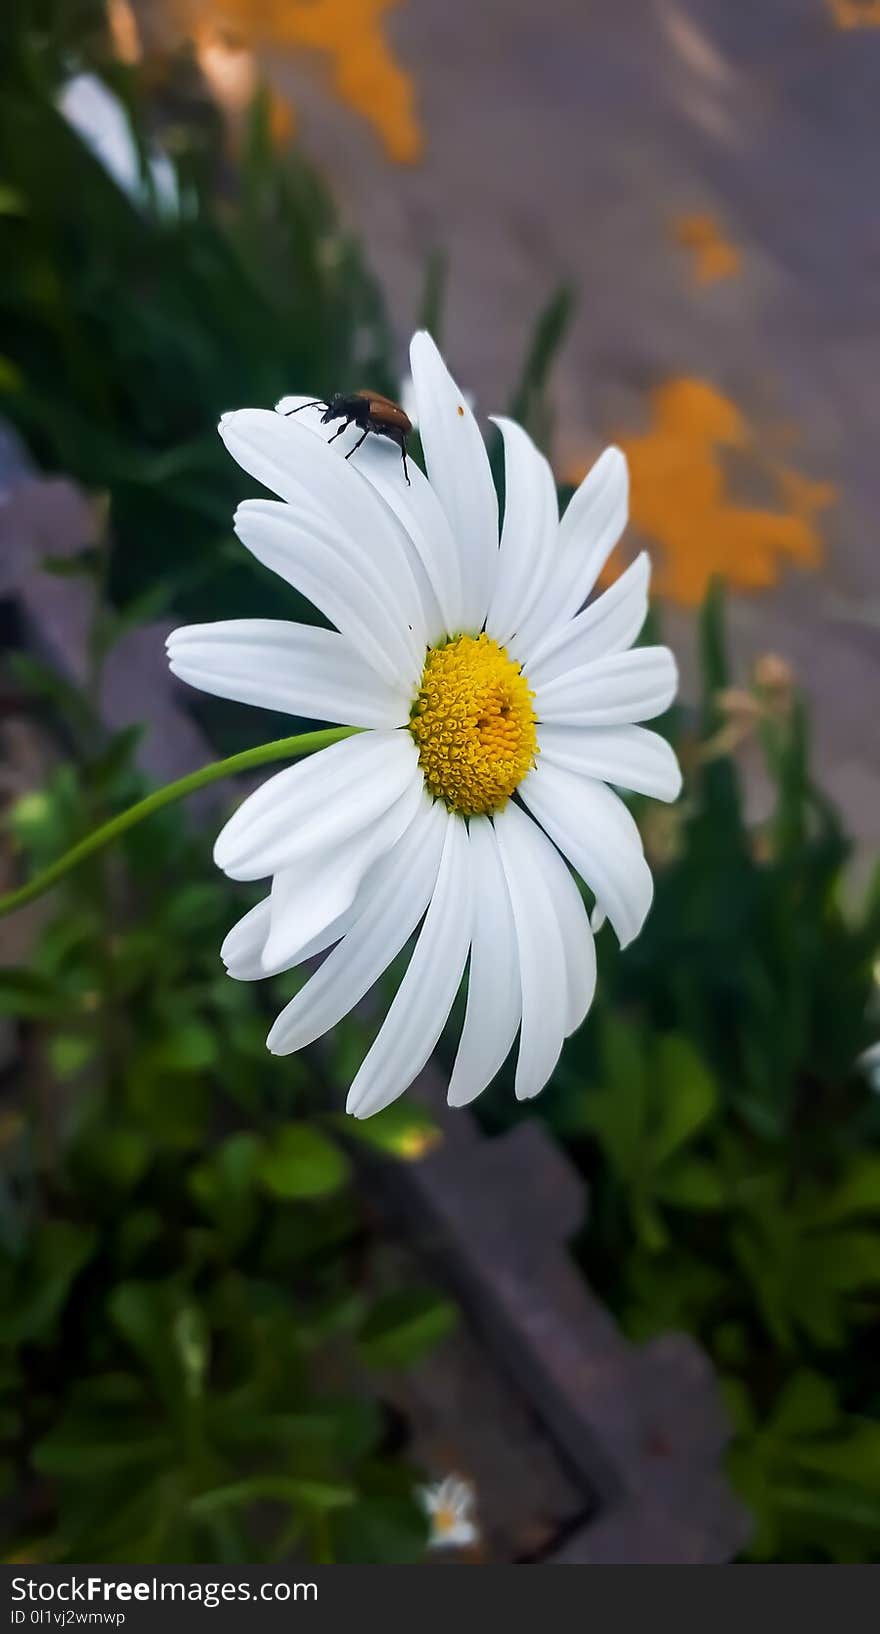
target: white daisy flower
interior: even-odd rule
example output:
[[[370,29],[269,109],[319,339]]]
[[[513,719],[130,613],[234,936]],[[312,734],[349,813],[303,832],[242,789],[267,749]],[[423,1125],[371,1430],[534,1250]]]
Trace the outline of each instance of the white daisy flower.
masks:
[[[455,1476],[448,1476],[438,1483],[419,1489],[418,1496],[430,1521],[429,1547],[433,1549],[452,1547],[469,1547],[479,1542],[479,1530],[473,1518],[475,1491],[469,1483]]]
[[[487,1087],[519,1036],[515,1087],[518,1098],[536,1096],[554,1070],[565,1038],[584,1020],[594,993],[597,962],[588,914],[569,865],[581,876],[624,946],[638,934],[652,899],[652,880],[634,819],[610,784],[673,801],[680,791],[679,766],[666,740],[638,724],[664,712],[676,694],[676,664],[665,646],[630,649],[646,616],[649,566],[642,554],[610,588],[584,606],[627,521],[627,470],[619,450],[606,450],[559,519],[551,467],[518,424],[499,417],[506,458],[506,505],[499,544],[497,501],[481,432],[429,335],[414,337],[410,356],[428,477],[411,463],[408,487],[398,449],[373,434],[355,453],[356,428],[335,439],[305,398],[284,399],[276,412],[248,409],[225,415],[219,429],[227,448],[245,470],[278,497],[246,499],[235,514],[236,533],[253,555],[316,604],[335,629],[252,618],[183,628],[169,638],[170,667],[180,678],[214,695],[364,730],[273,776],[241,805],[216,840],[215,861],[234,880],[272,879],[269,893],[228,935],[221,953],[231,976],[246,980],[279,972],[326,951],[328,956],[277,1018],[266,1042],[277,1055],[299,1050],[339,1023],[419,930],[404,979],[348,1093],[347,1111],[364,1118],[393,1102],[422,1070],[441,1035],[467,965],[468,1002],[449,1089],[449,1104],[463,1106]]]
[[[99,77],[91,73],[78,73],[64,84],[57,98],[59,112],[122,192],[139,208],[149,207],[154,196],[159,213],[170,218],[180,213],[180,201],[176,169],[168,155],[157,148],[147,160],[148,180],[143,173],[140,155],[127,111],[119,99]]]

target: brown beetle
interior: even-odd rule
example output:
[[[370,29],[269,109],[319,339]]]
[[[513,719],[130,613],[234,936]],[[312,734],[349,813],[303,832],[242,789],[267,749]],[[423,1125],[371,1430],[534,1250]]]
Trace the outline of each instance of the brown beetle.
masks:
[[[321,424],[327,424],[339,418],[344,422],[328,441],[332,442],[353,423],[362,431],[362,435],[345,456],[348,460],[371,432],[388,438],[401,449],[406,484],[411,486],[407,467],[406,442],[413,429],[411,421],[401,407],[392,400],[378,393],[364,390],[345,395],[340,393],[327,400],[314,400],[286,412],[293,414],[310,407],[322,407]]]

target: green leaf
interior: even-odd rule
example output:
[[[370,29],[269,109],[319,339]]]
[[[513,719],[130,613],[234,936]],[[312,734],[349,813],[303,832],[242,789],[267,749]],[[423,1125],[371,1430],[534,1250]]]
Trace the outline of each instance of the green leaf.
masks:
[[[136,1125],[93,1129],[78,1153],[78,1167],[92,1179],[98,1178],[105,1184],[121,1191],[131,1190],[145,1174],[152,1155],[152,1145],[146,1133]]]
[[[428,330],[438,347],[442,345],[442,327],[446,301],[446,288],[448,269],[448,258],[444,251],[431,249],[426,261],[423,286],[418,311],[416,328]]]
[[[710,1118],[718,1103],[718,1093],[716,1083],[693,1044],[682,1035],[669,1034],[660,1037],[656,1043],[652,1064],[658,1087],[656,1118],[651,1139],[652,1153],[655,1163],[662,1163],[695,1135]]]
[[[880,1424],[866,1419],[843,1418],[840,1423],[848,1427],[832,1440],[803,1442],[790,1452],[802,1469],[834,1480],[847,1481],[880,1494]]]
[[[835,1390],[830,1380],[814,1372],[804,1369],[797,1372],[786,1385],[776,1404],[772,1420],[774,1434],[788,1439],[825,1431],[834,1427],[838,1418],[839,1411]]]
[[[249,1131],[243,1131],[230,1136],[206,1159],[190,1172],[190,1188],[201,1205],[211,1212],[239,1206],[252,1195],[259,1176],[260,1162],[264,1152],[264,1143],[261,1137]]]
[[[828,1224],[861,1213],[871,1213],[880,1211],[880,1153],[866,1153],[854,1156],[843,1178],[819,1204],[810,1213],[811,1222],[818,1224]]]
[[[254,1477],[200,1494],[189,1504],[190,1513],[201,1519],[227,1509],[233,1509],[259,1502],[280,1501],[320,1511],[329,1511],[346,1507],[354,1502],[355,1494],[352,1488],[341,1484],[306,1478],[267,1475]]]
[[[70,1077],[82,1070],[95,1055],[97,1050],[97,1041],[95,1037],[84,1034],[56,1034],[50,1041],[48,1047],[48,1057],[54,1073],[60,1078]]]
[[[709,1161],[695,1157],[682,1157],[667,1164],[660,1173],[656,1182],[656,1192],[662,1202],[678,1208],[700,1210],[715,1210],[723,1207],[726,1199],[726,1189],[720,1173]]]
[[[49,1220],[40,1228],[17,1295],[4,1315],[3,1338],[9,1344],[30,1341],[36,1342],[45,1340],[63,1308],[73,1284],[95,1251],[97,1235],[93,1229],[63,1220]]]
[[[642,1168],[646,1141],[645,1125],[646,1115],[647,1077],[640,1032],[612,1013],[603,1017],[601,1043],[601,1074],[599,1083],[584,1092],[581,1113],[581,1123],[593,1130],[611,1166],[622,1180],[631,1182]]]
[[[194,1018],[166,1033],[159,1043],[156,1055],[159,1064],[171,1071],[190,1072],[202,1072],[213,1065],[219,1052],[219,1041],[211,1028]]]
[[[57,1013],[59,1002],[59,991],[56,985],[37,972],[20,969],[0,970],[0,1014],[32,1018],[47,1017]]]
[[[35,1446],[32,1456],[33,1467],[39,1474],[85,1482],[105,1478],[120,1471],[161,1462],[172,1453],[172,1444],[152,1431],[139,1437],[126,1438],[117,1434],[108,1434],[108,1427],[97,1419],[62,1426],[45,1437]]]
[[[322,1197],[338,1190],[347,1181],[349,1170],[348,1161],[341,1149],[309,1124],[292,1123],[281,1127],[273,1137],[260,1162],[260,1173],[264,1186],[277,1197],[290,1200]]]
[[[381,1496],[366,1498],[333,1516],[331,1520],[331,1531],[333,1558],[340,1563],[365,1564],[400,1564],[415,1563],[422,1558],[427,1547],[428,1529],[426,1517],[413,1501],[404,1498]]]
[[[109,1296],[108,1309],[112,1322],[149,1370],[167,1403],[175,1405],[188,1395],[190,1385],[180,1348],[178,1324],[185,1306],[178,1287],[171,1280],[154,1282],[131,1280],[117,1285]]]
[[[209,1333],[202,1311],[192,1303],[182,1307],[177,1313],[173,1327],[174,1344],[180,1361],[187,1393],[190,1397],[195,1398],[201,1395],[209,1359],[210,1345]]]
[[[371,1367],[408,1366],[417,1361],[452,1331],[458,1321],[458,1312],[454,1304],[431,1289],[423,1288],[391,1292],[375,1304],[360,1332],[358,1345],[361,1356]]]
[[[512,398],[511,417],[526,427],[542,447],[547,445],[549,432],[549,414],[545,399],[550,371],[566,336],[574,315],[575,297],[573,288],[565,283],[556,290],[538,314],[520,376]]]

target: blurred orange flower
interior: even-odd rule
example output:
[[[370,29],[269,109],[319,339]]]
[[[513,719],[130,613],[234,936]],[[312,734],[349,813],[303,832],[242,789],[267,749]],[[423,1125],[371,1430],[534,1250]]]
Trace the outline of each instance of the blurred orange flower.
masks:
[[[699,604],[713,575],[721,574],[730,585],[748,590],[773,586],[786,560],[814,569],[822,562],[823,542],[815,520],[834,501],[832,485],[812,481],[771,457],[738,407],[711,384],[697,379],[681,378],[664,383],[651,395],[651,423],[645,433],[619,439],[632,469],[631,517],[639,532],[662,547],[655,578],[657,592],[686,605]],[[738,504],[731,495],[724,460],[731,456],[739,457],[777,491],[780,503],[773,509]]]
[[[697,284],[706,285],[739,276],[741,268],[741,251],[728,242],[715,218],[710,213],[696,213],[680,217],[674,225],[674,235],[677,242],[693,252],[693,274]]]
[[[396,60],[384,33],[384,17],[402,0],[209,0],[168,0],[174,20],[196,42],[201,54],[208,39],[215,66],[225,40],[227,52],[270,46],[277,50],[308,48],[326,54],[330,58],[333,88],[343,103],[367,120],[378,133],[388,156],[399,163],[416,163],[422,156],[425,140],[416,114],[414,82]],[[230,64],[219,68],[228,80]]]
[[[863,27],[880,27],[880,0],[827,0],[832,17],[838,27],[845,30],[850,30]]]

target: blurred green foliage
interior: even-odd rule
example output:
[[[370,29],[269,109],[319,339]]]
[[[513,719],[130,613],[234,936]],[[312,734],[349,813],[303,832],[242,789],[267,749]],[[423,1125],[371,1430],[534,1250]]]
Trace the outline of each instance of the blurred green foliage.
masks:
[[[398,393],[383,305],[357,245],[340,229],[326,191],[304,164],[278,161],[272,148],[265,100],[255,103],[240,161],[234,169],[225,152],[222,125],[184,64],[166,66],[161,139],[177,164],[184,206],[177,218],[131,203],[55,109],[58,86],[73,66],[98,67],[142,128],[146,73],[114,62],[103,43],[100,6],[81,6],[79,30],[71,36],[70,7],[47,0],[10,0],[0,27],[0,184],[6,204],[0,212],[0,251],[6,271],[0,292],[4,363],[0,376],[0,402],[44,467],[68,472],[90,489],[110,494],[115,543],[113,592],[119,602],[149,591],[208,618],[234,604],[241,613],[266,608],[266,579],[230,542],[230,516],[248,483],[225,453],[214,427],[223,410],[246,404],[270,404],[303,381],[318,396],[366,382],[383,392]],[[81,26],[86,13],[94,19],[92,33]]]
[[[0,970],[0,1012],[18,1017],[27,1030],[21,1077],[32,1103],[10,1102],[2,1123],[3,1182],[0,1198],[0,1356],[5,1480],[16,1489],[16,1527],[6,1551],[45,1560],[273,1560],[294,1550],[320,1560],[418,1559],[425,1543],[424,1521],[412,1497],[417,1474],[388,1449],[388,1417],[363,1382],[370,1368],[411,1364],[448,1332],[456,1317],[448,1301],[426,1287],[372,1288],[368,1223],[352,1186],[351,1158],[325,1108],[331,1099],[314,1060],[298,1060],[279,1075],[266,1051],[262,991],[227,979],[217,963],[217,943],[240,908],[178,812],[170,812],[65,885],[25,967]],[[68,847],[101,816],[132,803],[143,785],[131,766],[134,733],[58,769],[44,791],[23,797],[11,810],[13,833],[30,867]],[[407,1121],[381,1119],[368,1144],[411,1158],[410,1140],[428,1141],[427,1117],[416,1108]]]
[[[736,1429],[731,1473],[755,1519],[752,1558],[805,1561],[877,1559],[880,1534],[880,1400],[876,1364],[880,1322],[880,1101],[858,1068],[858,1056],[880,1031],[877,961],[880,950],[880,874],[875,876],[858,911],[846,900],[848,845],[834,811],[810,778],[806,718],[797,690],[754,688],[748,729],[753,752],[761,749],[775,800],[765,824],[746,823],[738,764],[729,742],[732,694],[724,647],[722,597],[716,587],[702,612],[703,711],[697,726],[678,715],[668,723],[686,771],[684,797],[672,810],[635,802],[656,874],[656,900],[639,941],[620,957],[607,930],[600,934],[600,984],[590,1022],[568,1043],[554,1082],[537,1105],[575,1155],[590,1183],[591,1212],[580,1250],[587,1272],[637,1341],[676,1327],[698,1335],[722,1376]]]
[[[331,1114],[312,1058],[277,1069],[265,1054],[262,997],[219,974],[215,948],[238,911],[183,823],[168,812],[67,887],[28,967],[3,974],[0,1000],[25,1025],[36,1104],[7,1113],[2,1126],[2,1422],[20,1526],[11,1550],[65,1560],[278,1558],[293,1548],[321,1560],[417,1559],[425,1539],[408,1469],[386,1449],[381,1408],[350,1384],[350,1368],[405,1366],[446,1333],[455,1312],[431,1290],[390,1288],[373,1300],[363,1268],[369,1243],[340,1134],[413,1158],[436,1138],[424,1114],[403,1104],[360,1127]],[[880,1530],[880,1402],[876,1366],[880,1303],[880,1104],[856,1069],[859,1052],[876,1039],[880,890],[873,884],[859,913],[845,903],[846,835],[810,775],[806,718],[795,693],[780,708],[759,693],[754,724],[776,799],[771,818],[749,825],[723,699],[729,686],[719,594],[703,610],[703,719],[668,721],[687,771],[684,800],[670,812],[635,801],[657,877],[656,903],[640,940],[621,958],[603,931],[597,1004],[538,1105],[590,1181],[591,1219],[580,1250],[585,1269],[636,1341],[677,1326],[698,1335],[721,1373],[736,1428],[730,1473],[756,1519],[750,1557],[791,1561],[876,1559]],[[273,154],[264,105],[256,104],[240,163],[230,164],[217,118],[184,64],[167,69],[161,90],[108,57],[98,0],[8,0],[0,16],[0,406],[45,468],[64,470],[104,497],[113,547],[95,659],[126,625],[166,607],[197,619],[274,610],[277,589],[230,541],[230,514],[246,488],[212,428],[224,408],[367,384],[397,396],[399,378],[381,297],[358,248],[339,227],[324,188],[300,163]],[[31,663],[18,677],[80,746],[76,763],[14,808],[18,844],[35,868],[138,792],[130,738],[96,743],[88,704]],[[98,67],[143,125],[160,108],[159,135],[179,166],[186,207],[177,220],[128,202],[54,110],[59,80],[74,67]],[[565,289],[542,312],[510,408],[547,445],[547,374],[571,314]],[[342,1079],[361,1051],[360,1021],[334,1034],[331,1073]],[[422,318],[440,332],[445,262],[429,261]],[[237,714],[209,702],[201,715],[224,748],[237,746]],[[488,1124],[517,1114],[500,1085],[478,1104]],[[277,734],[249,712],[248,737]]]
[[[188,819],[171,811],[64,885],[25,965],[0,971],[0,1012],[18,1019],[26,1049],[21,1077],[33,1104],[12,1097],[0,1126],[0,1370],[3,1477],[12,1494],[8,1555],[53,1560],[273,1560],[294,1553],[318,1560],[405,1561],[421,1557],[427,1533],[395,1425],[369,1372],[416,1362],[456,1321],[450,1302],[424,1286],[392,1286],[372,1269],[373,1232],[354,1183],[350,1153],[361,1126],[342,1128],[316,1059],[289,1063],[279,1075],[265,1049],[271,994],[227,980],[216,957],[220,939],[245,904],[219,880]],[[101,498],[100,544],[54,570],[91,576],[98,596],[87,686],[77,691],[23,653],[9,667],[20,692],[65,742],[71,761],[13,807],[6,827],[26,869],[36,868],[145,791],[134,767],[137,732],[106,741],[94,709],[104,655],[128,627],[172,604],[183,612],[271,611],[275,590],[230,540],[239,477],[213,430],[220,411],[239,402],[269,403],[304,380],[318,393],[361,378],[396,391],[383,306],[356,246],[340,232],[323,188],[305,168],[276,158],[258,102],[240,168],[229,165],[217,116],[179,63],[166,77],[163,140],[174,152],[186,206],[176,221],[128,200],[54,110],[63,75],[98,66],[141,124],[146,76],[108,58],[100,5],[13,0],[0,17],[0,245],[7,269],[0,297],[2,407],[42,466],[68,472]],[[412,1161],[437,1135],[418,1106],[372,1121],[364,1144]]]

